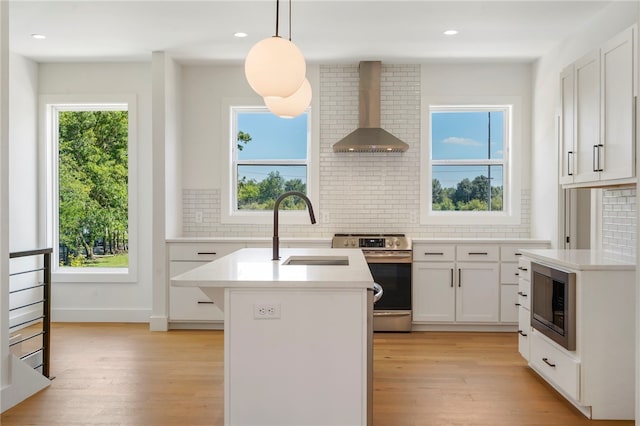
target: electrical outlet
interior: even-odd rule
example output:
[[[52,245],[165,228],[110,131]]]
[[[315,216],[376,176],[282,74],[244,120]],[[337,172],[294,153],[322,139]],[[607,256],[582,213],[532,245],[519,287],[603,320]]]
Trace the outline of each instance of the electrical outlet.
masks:
[[[281,316],[281,304],[254,304],[254,319],[279,319]]]
[[[198,223],[202,223],[203,221],[203,212],[201,211],[196,211],[195,214],[195,222]]]
[[[416,224],[418,221],[418,212],[416,211],[410,211],[409,216],[409,222],[413,224]]]
[[[325,211],[327,210],[321,212],[321,223],[326,224],[330,223],[330,215],[329,211]]]

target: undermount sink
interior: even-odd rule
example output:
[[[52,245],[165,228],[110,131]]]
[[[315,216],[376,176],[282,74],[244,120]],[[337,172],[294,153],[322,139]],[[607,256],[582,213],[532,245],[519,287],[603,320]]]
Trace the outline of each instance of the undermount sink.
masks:
[[[283,265],[326,265],[349,265],[349,260],[347,256],[291,256],[283,262]]]

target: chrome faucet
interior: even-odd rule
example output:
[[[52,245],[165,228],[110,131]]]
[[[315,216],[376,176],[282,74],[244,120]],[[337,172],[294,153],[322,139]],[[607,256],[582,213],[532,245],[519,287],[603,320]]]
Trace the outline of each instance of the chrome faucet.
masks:
[[[286,198],[290,196],[295,196],[299,197],[306,203],[309,213],[310,219],[312,224],[316,224],[316,221],[311,202],[307,196],[301,192],[297,191],[290,191],[284,193],[278,197],[275,203],[274,208],[273,236],[273,255],[272,260],[276,260],[276,261],[280,259],[279,252],[279,239],[278,235],[279,221],[279,216],[278,212],[280,203]]]

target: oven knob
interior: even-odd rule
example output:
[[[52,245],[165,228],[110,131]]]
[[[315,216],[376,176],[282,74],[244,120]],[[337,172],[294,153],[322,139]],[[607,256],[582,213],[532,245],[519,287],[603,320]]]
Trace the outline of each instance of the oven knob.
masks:
[[[350,239],[350,243],[352,247],[356,247],[356,240],[352,239],[351,241]]]
[[[394,245],[397,247],[401,246],[400,245],[400,241],[397,239],[395,240],[394,241]]]
[[[343,243],[344,246],[347,247],[348,247],[349,243],[349,241],[345,239]]]

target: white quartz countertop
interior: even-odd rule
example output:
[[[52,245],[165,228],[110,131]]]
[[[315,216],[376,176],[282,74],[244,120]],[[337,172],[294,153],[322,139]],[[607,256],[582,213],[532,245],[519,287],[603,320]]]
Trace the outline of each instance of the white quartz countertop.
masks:
[[[280,261],[272,261],[272,248],[245,248],[179,275],[171,278],[172,286],[197,287],[250,287],[254,288],[271,287],[303,287],[326,288],[373,288],[373,279],[361,249],[332,249],[280,248]],[[343,256],[348,258],[348,265],[284,265],[290,256],[318,257],[325,256]]]
[[[534,260],[538,260],[547,263],[575,270],[635,270],[635,259],[598,250],[577,250],[541,249],[522,249],[522,254]]]

